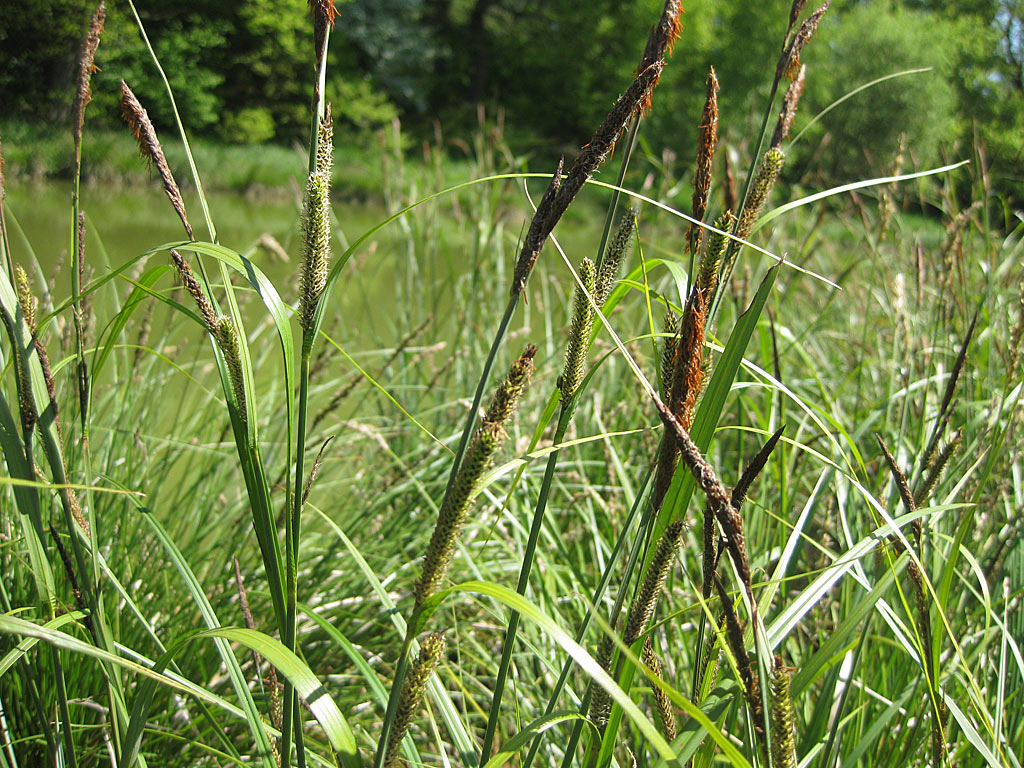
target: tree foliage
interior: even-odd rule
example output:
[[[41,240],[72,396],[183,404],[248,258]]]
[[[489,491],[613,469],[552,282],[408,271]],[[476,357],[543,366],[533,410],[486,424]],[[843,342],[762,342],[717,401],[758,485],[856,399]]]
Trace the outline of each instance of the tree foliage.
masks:
[[[340,130],[368,131],[401,116],[407,132],[427,134],[438,120],[451,135],[475,125],[478,104],[504,110],[511,140],[556,154],[578,147],[627,82],[634,64],[631,52],[642,45],[662,0],[351,0],[339,6],[339,21],[333,34],[328,92]],[[836,177],[863,176],[869,162],[882,167],[904,133],[912,158],[929,163],[955,144],[981,138],[1005,187],[1012,188],[1024,174],[1024,0],[863,0],[835,6],[808,52],[808,96],[801,108],[797,130],[818,110],[866,82],[901,69],[933,66],[932,73],[894,81],[861,93],[827,116],[811,139],[832,139],[821,168]],[[305,139],[312,53],[308,19],[296,0],[253,0],[238,5],[208,0],[137,0],[139,14],[172,85],[183,120],[193,133],[238,143],[287,142]],[[745,135],[763,112],[767,86],[781,43],[790,0],[766,0],[755,10],[740,0],[687,2],[684,34],[666,72],[643,135],[656,154],[665,146],[684,159],[692,158],[708,66],[714,64],[721,84],[722,137]],[[0,96],[8,114],[36,121],[59,120],[70,106],[74,61],[94,0],[15,0],[0,5]],[[112,0],[97,61],[96,102],[89,119],[116,123],[117,83],[123,76],[142,98],[160,128],[173,120],[161,82],[126,2]]]

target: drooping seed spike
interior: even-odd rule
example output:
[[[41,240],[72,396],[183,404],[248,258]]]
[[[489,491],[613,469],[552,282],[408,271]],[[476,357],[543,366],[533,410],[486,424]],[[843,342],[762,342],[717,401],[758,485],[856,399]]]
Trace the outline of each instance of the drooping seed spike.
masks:
[[[882,451],[895,483],[906,513],[913,514],[917,509],[914,497],[910,490],[906,476],[880,435],[876,433],[876,439]],[[920,548],[921,541],[922,525],[920,519],[912,521],[911,526],[918,548]]]
[[[165,193],[183,224],[190,240],[194,239],[192,229],[187,218],[184,202],[177,184],[172,174],[152,123],[146,111],[123,79],[121,85],[121,112],[140,148],[140,153],[151,167],[155,167],[160,175]]]
[[[641,62],[637,70],[638,74],[650,66],[664,63],[666,57],[670,55],[682,28],[682,16],[683,10],[682,3],[678,0],[667,0],[660,18],[650,33]],[[644,116],[651,108],[651,91],[649,90],[645,99],[641,104],[639,114]]]
[[[623,638],[626,645],[632,645],[646,629],[648,623],[653,614],[664,583],[671,569],[673,561],[683,530],[683,521],[679,520],[669,525],[666,529],[658,543],[639,591],[631,608]]]
[[[740,239],[747,239],[754,225],[760,217],[765,203],[778,175],[784,164],[785,154],[779,148],[770,148],[764,155],[751,183],[747,199],[740,217],[737,235]]]
[[[597,307],[602,307],[607,299],[618,278],[620,268],[635,231],[637,212],[635,208],[629,208],[621,219],[614,235],[609,243],[601,260],[600,267],[594,290],[594,300]]]
[[[443,656],[446,644],[444,636],[439,633],[432,633],[423,638],[420,644],[420,650],[403,683],[394,720],[389,735],[383,764],[385,768],[401,768],[405,765],[399,754],[401,742],[405,736],[413,719],[421,709],[424,696],[430,677],[439,664]]]
[[[746,699],[754,715],[755,727],[763,738],[763,706],[761,701],[759,681],[744,643],[743,630],[735,610],[735,606],[724,585],[716,575],[715,583],[723,609],[726,627],[726,636],[737,665],[744,688]]]
[[[176,250],[171,249],[170,254],[185,288],[194,299],[207,328],[211,333],[215,333],[217,322],[217,318],[210,301],[203,290],[187,262]]]
[[[582,381],[586,354],[592,328],[594,316],[590,297],[593,293],[595,281],[595,266],[592,260],[586,257],[580,265],[579,274],[581,285],[577,284],[574,292],[573,311],[566,351],[563,372],[560,378],[561,398],[561,406],[564,410],[570,406]]]
[[[772,764],[778,768],[796,768],[795,718],[790,691],[790,672],[783,663],[781,656],[775,655],[773,662],[770,689],[771,707],[770,711]]]
[[[718,112],[717,94],[719,90],[719,85],[713,66],[706,81],[706,97],[698,133],[698,146],[695,170],[691,217],[702,222],[708,205],[711,186],[713,160],[717,142]],[[703,228],[691,223],[688,234],[691,252],[695,253],[699,250],[703,234]]]
[[[245,394],[244,377],[238,335],[234,322],[229,316],[221,315],[214,320],[213,333],[222,352],[228,371],[240,418],[242,422],[247,422],[247,407]]]

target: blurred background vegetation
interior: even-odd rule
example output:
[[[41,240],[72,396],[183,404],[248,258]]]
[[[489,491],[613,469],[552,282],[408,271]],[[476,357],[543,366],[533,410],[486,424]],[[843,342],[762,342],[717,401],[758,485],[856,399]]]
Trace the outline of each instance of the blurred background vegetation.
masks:
[[[614,101],[662,0],[352,0],[339,3],[340,17],[332,37],[329,97],[349,144],[372,146],[379,129],[400,119],[407,148],[434,141],[440,129],[446,137],[465,136],[477,123],[479,105],[493,116],[503,111],[506,135],[513,150],[544,165],[560,154],[573,152]],[[903,70],[931,67],[931,71],[895,78],[856,94],[812,125],[788,165],[791,177],[813,168],[819,182],[836,183],[891,171],[902,141],[904,169],[969,157],[978,145],[990,162],[992,184],[1004,198],[1020,198],[1024,177],[1024,0],[849,0],[835,3],[807,57],[808,85],[795,131],[800,131],[819,111],[865,83]],[[306,138],[309,71],[304,20],[292,11],[299,0],[251,0],[247,2],[137,0],[136,6],[175,91],[184,123],[196,138],[216,144],[289,146]],[[708,65],[714,62],[720,82],[724,140],[751,135],[782,34],[766,34],[763,26],[784,24],[791,0],[762,0],[754,13],[744,0],[687,2],[684,34],[657,96],[659,104],[644,127],[648,153],[669,163],[692,158]],[[94,0],[10,0],[0,5],[0,135],[32,149],[18,166],[40,176],[70,173],[70,146],[38,150],[48,136],[66,136],[76,58]],[[172,118],[160,79],[126,4],[110,1],[89,114],[90,131],[123,133],[117,112],[118,81],[127,80],[149,109],[158,127],[170,127]]]

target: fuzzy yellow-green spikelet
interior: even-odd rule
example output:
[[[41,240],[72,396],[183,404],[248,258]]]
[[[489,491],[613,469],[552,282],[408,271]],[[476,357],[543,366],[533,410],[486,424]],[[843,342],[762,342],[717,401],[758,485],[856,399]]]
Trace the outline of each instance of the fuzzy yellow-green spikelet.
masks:
[[[403,762],[399,755],[400,745],[407,732],[413,718],[421,708],[424,695],[430,676],[438,665],[445,650],[445,640],[443,634],[433,633],[424,638],[420,644],[420,651],[404,681],[393,724],[389,736],[384,761],[385,768],[401,768]]]
[[[647,571],[640,590],[635,599],[630,612],[623,638],[626,645],[632,645],[641,635],[654,612],[662,588],[671,568],[683,529],[683,522],[679,520],[669,525],[660,539]]]
[[[603,733],[609,718],[612,703],[610,695],[602,686],[594,685],[592,689],[589,717],[592,723]],[[610,672],[614,649],[614,640],[609,634],[603,634],[599,642],[595,658],[598,663],[606,672]]]
[[[710,304],[718,287],[718,283],[722,265],[728,246],[729,239],[724,235],[713,231],[708,237],[707,246],[701,260],[696,282],[703,293],[706,301]],[[721,232],[729,232],[736,220],[731,210],[727,210],[716,219],[714,223],[715,228]]]
[[[303,254],[300,293],[300,322],[304,330],[310,330],[317,305],[326,285],[330,253],[330,186],[333,146],[333,131],[329,109],[320,126],[314,169],[308,177],[305,193],[303,215]]]
[[[416,608],[420,606],[438,587],[444,578],[454,552],[457,537],[464,524],[481,477],[491,464],[494,455],[506,436],[504,424],[511,415],[533,370],[533,358],[537,349],[530,345],[511,367],[505,380],[496,391],[483,420],[468,445],[454,481],[443,499],[433,533],[424,558],[421,575],[413,590]]]
[[[672,707],[672,703],[666,692],[652,681],[652,694],[662,731],[667,741],[671,742],[676,738],[677,732],[675,717]],[[642,661],[658,679],[664,679],[660,662],[654,651],[650,636],[648,636],[644,644],[642,654]]]
[[[244,377],[237,331],[231,318],[225,315],[216,318],[212,331],[224,357],[240,417],[243,422],[247,422],[247,408],[245,396]]]
[[[36,315],[37,301],[31,292],[31,287],[29,279],[26,272],[20,264],[15,264],[15,270],[16,286],[18,303],[23,315],[25,323],[30,332],[34,333],[36,328]]]
[[[742,239],[746,239],[760,216],[768,195],[784,163],[785,155],[783,151],[777,148],[770,148],[764,155],[751,183],[749,192],[741,214],[737,234]]]
[[[561,392],[561,408],[569,408],[582,380],[586,354],[592,328],[594,315],[589,296],[594,293],[595,277],[595,264],[587,257],[580,265],[579,275],[582,286],[577,284],[574,294],[573,313],[566,350],[564,370],[559,380]]]
[[[790,690],[790,675],[780,656],[776,655],[773,663],[770,687],[771,701],[770,719],[771,725],[771,750],[773,766],[777,768],[796,768],[795,727],[795,719]]]
[[[661,395],[663,400],[667,400],[671,391],[674,368],[675,345],[677,341],[678,325],[678,316],[669,309],[664,317],[663,332],[664,336],[661,360]]]
[[[629,208],[624,214],[614,235],[606,249],[595,284],[594,297],[595,304],[600,307],[605,303],[618,277],[620,268],[635,231],[637,211],[633,208]]]

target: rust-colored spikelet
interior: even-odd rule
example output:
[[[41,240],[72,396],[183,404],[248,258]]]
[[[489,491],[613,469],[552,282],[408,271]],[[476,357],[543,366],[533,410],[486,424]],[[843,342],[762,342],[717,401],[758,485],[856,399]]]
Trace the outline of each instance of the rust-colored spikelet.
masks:
[[[127,84],[121,80],[121,112],[139,146],[142,157],[146,159],[149,165],[156,168],[161,177],[165,193],[185,227],[189,239],[194,239],[192,229],[187,218],[184,202],[177,184],[170,170],[160,143],[148,114]]]
[[[652,64],[663,63],[666,57],[671,54],[675,43],[682,29],[682,16],[683,10],[682,3],[678,0],[667,0],[660,18],[656,25],[651,29],[641,62],[636,71],[637,75]],[[646,97],[639,107],[639,115],[645,115],[651,108],[651,93],[649,90]]]
[[[185,287],[197,304],[206,327],[210,332],[214,332],[217,324],[217,319],[210,301],[203,290],[187,262],[176,250],[171,249],[170,254]]]
[[[770,690],[771,707],[770,711],[772,764],[777,768],[796,768],[795,719],[790,690],[790,674],[781,657],[776,655],[773,661]]]
[[[333,28],[337,13],[334,0],[308,0],[308,4],[314,24],[314,41],[318,70],[321,66],[328,34]]]
[[[510,416],[533,370],[533,358],[537,348],[530,345],[511,367],[508,376],[495,393],[481,424],[470,441],[455,477],[442,502],[435,527],[423,561],[421,575],[413,590],[415,606],[419,607],[434,592],[444,579],[454,551],[457,537],[465,523],[471,504],[483,473],[490,467],[494,455],[506,436],[503,424]]]
[[[915,505],[919,507],[925,504],[928,498],[935,487],[944,469],[960,444],[962,437],[962,432],[958,429],[941,446],[931,464],[927,469],[927,473],[921,482],[919,487],[914,494]]]
[[[83,46],[79,60],[79,68],[77,92],[72,111],[72,118],[76,163],[80,163],[81,155],[81,142],[84,119],[85,109],[91,98],[91,76],[96,70],[94,62],[105,19],[105,4],[101,1],[92,18]]]
[[[620,268],[635,232],[637,209],[629,208],[621,219],[615,233],[607,247],[603,256],[595,285],[594,298],[595,304],[600,307],[605,303],[618,277]]]
[[[806,66],[801,64],[798,74],[788,88],[783,100],[782,106],[770,146],[777,149],[788,137],[796,112],[797,107],[805,86]]]
[[[677,737],[677,728],[671,700],[664,690],[658,685],[652,681],[652,695],[662,732],[666,740],[671,743]],[[645,640],[642,653],[642,661],[657,679],[663,680],[663,674],[660,662],[654,651],[650,635]]]
[[[692,423],[696,402],[702,388],[703,370],[703,357],[706,334],[706,325],[710,294],[698,283],[691,292],[682,316],[675,353],[673,381],[669,405],[688,431]]]
[[[628,645],[632,645],[645,630],[653,614],[664,583],[668,576],[683,530],[683,520],[678,520],[668,526],[658,543],[639,591],[634,600],[625,629],[623,640]]]
[[[783,165],[785,156],[779,148],[770,148],[764,155],[751,183],[749,192],[741,214],[737,234],[739,238],[746,239],[760,216],[768,195]]]
[[[593,685],[589,713],[589,717],[592,723],[598,728],[599,732],[603,733],[607,724],[611,708],[612,700],[607,691],[601,685]],[[610,672],[614,649],[614,640],[610,634],[602,634],[595,656],[596,660],[603,670]]]
[[[238,334],[232,319],[226,315],[222,315],[216,318],[212,330],[225,360],[240,419],[243,423],[247,421],[247,409],[245,393],[244,378]]]
[[[815,33],[822,17],[830,5],[831,0],[826,0],[823,4],[804,20],[789,45],[784,51],[777,65],[776,78],[777,82],[785,74],[792,74],[800,65],[800,56],[803,48]]]
[[[666,313],[663,326],[663,341],[661,361],[661,395],[663,399],[667,400],[672,389],[672,383],[674,372],[674,361],[676,345],[678,338],[678,328],[679,318],[670,308]]]
[[[718,81],[713,66],[709,73],[706,84],[706,98],[699,128],[699,132],[691,216],[694,220],[702,221],[706,211],[711,187],[713,159],[717,142],[718,112],[717,93],[719,89]],[[699,250],[703,234],[703,228],[691,223],[688,233],[691,252],[695,253]]]
[[[587,348],[593,324],[594,315],[589,296],[594,291],[595,275],[595,266],[592,260],[585,258],[580,266],[579,275],[582,285],[577,284],[574,293],[573,312],[566,349],[563,372],[559,380],[559,385],[561,392],[561,405],[563,409],[569,408],[582,381]]]
[[[394,720],[389,735],[383,765],[387,768],[402,768],[404,762],[399,756],[400,745],[408,730],[413,718],[420,710],[429,679],[440,662],[444,653],[446,643],[443,635],[439,633],[428,634],[421,642],[419,653],[403,683]]]
[[[308,331],[312,328],[316,309],[326,285],[330,252],[330,188],[332,157],[332,140],[333,132],[329,109],[320,126],[314,170],[309,174],[305,192],[303,212],[303,256],[300,283],[300,322],[304,330]]]

